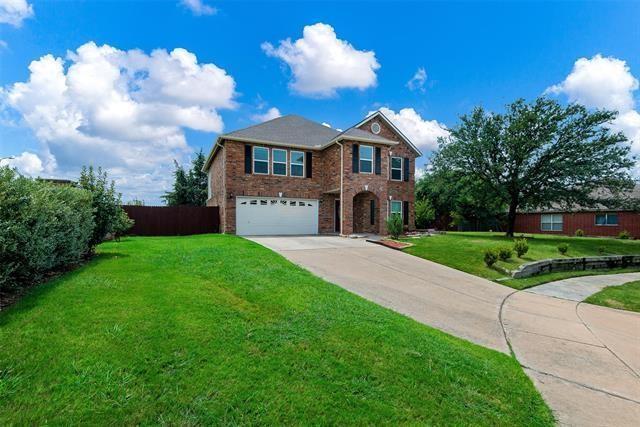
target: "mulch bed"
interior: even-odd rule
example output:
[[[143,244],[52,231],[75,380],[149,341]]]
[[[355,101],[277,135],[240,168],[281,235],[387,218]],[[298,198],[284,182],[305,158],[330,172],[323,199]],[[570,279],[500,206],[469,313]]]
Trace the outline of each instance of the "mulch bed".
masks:
[[[411,246],[413,246],[414,245],[410,243],[400,242],[395,240],[387,239],[381,239],[383,240],[378,240],[376,241],[372,240],[368,240],[369,242],[374,243],[393,249],[397,250],[401,250]]]

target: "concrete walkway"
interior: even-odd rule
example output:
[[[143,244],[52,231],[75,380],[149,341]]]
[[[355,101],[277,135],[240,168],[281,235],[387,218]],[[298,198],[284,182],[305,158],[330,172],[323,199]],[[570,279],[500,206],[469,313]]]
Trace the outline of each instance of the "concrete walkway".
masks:
[[[616,426],[637,425],[640,415],[640,315],[591,305],[534,292],[516,292],[512,289],[426,260],[356,239],[314,236],[310,237],[258,237],[253,240],[272,249],[321,277],[370,300],[451,334],[505,353],[511,350],[538,388],[562,425],[598,426],[609,425]]]
[[[640,272],[635,273],[629,273],[606,275],[587,276],[571,278],[552,282],[540,285],[526,290],[527,292],[544,295],[575,301],[582,301],[591,295],[596,293],[608,286],[618,286],[628,282],[640,280]]]

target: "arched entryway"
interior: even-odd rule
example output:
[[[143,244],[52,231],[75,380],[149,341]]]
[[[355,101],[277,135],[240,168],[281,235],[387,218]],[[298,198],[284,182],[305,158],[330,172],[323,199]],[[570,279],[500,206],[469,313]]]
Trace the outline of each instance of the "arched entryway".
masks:
[[[380,220],[379,215],[380,207],[378,198],[373,192],[365,191],[355,195],[353,199],[353,233],[380,233]]]

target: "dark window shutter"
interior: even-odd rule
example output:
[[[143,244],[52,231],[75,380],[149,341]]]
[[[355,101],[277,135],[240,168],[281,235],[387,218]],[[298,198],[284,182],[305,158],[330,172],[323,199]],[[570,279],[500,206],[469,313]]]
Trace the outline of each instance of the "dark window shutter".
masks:
[[[370,224],[373,225],[375,224],[375,200],[373,199],[371,200],[370,201]]]
[[[409,202],[407,201],[403,201],[403,221],[404,225],[408,225],[409,223]]]
[[[312,152],[305,152],[305,160],[306,178],[312,178]]]
[[[250,145],[245,145],[245,173],[247,174],[251,174],[252,170],[252,146]]]
[[[352,147],[352,169],[353,173],[359,173],[359,145],[357,144],[353,144]]]
[[[409,176],[410,176],[409,172],[410,166],[410,162],[409,158],[404,157],[406,158],[402,159],[404,160],[404,165],[403,169],[404,175],[403,180],[405,181],[409,181]]]
[[[375,147],[375,174],[380,175],[381,173],[381,148],[379,147]]]

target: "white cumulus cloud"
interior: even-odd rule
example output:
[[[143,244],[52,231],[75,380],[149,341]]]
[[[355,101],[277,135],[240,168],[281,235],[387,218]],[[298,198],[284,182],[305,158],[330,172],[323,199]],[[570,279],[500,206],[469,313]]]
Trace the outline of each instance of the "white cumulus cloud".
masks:
[[[438,137],[449,137],[449,132],[445,125],[435,120],[430,120],[424,119],[412,108],[404,108],[396,112],[386,107],[382,107],[380,110],[404,135],[410,139],[412,143],[422,150],[432,150],[438,148]],[[372,111],[367,114],[370,115],[375,112]]]
[[[7,165],[18,170],[20,173],[31,176],[37,176],[42,173],[44,169],[42,160],[36,154],[28,152],[23,152],[23,153],[12,158],[7,158],[0,160],[0,166],[4,166]]]
[[[605,57],[598,54],[590,58],[579,58],[575,63],[571,72],[562,82],[547,89],[544,93],[551,94],[563,94],[572,102],[577,102],[589,108],[599,108],[618,111],[619,115],[611,125],[612,129],[623,132],[631,142],[632,150],[635,154],[640,154],[640,114],[636,109],[634,94],[639,89],[639,81],[633,74],[625,61],[614,57]]]
[[[425,92],[425,84],[427,79],[427,75],[426,71],[423,67],[419,67],[412,78],[407,82],[406,86],[412,91],[419,91],[423,93]]]
[[[255,114],[252,116],[252,120],[256,122],[260,123],[274,119],[280,117],[282,115],[278,108],[274,107],[270,107],[266,112],[262,113]]]
[[[338,89],[353,88],[362,90],[376,85],[377,78],[376,71],[380,66],[373,51],[362,51],[355,48],[347,41],[338,39],[333,27],[323,23],[318,23],[310,26],[305,26],[303,30],[303,37],[294,41],[290,39],[282,40],[276,48],[269,42],[263,43],[261,47],[267,55],[280,59],[290,67],[293,77],[290,87],[296,92],[303,95],[315,97],[328,97],[335,96]]]
[[[20,27],[25,19],[32,17],[34,14],[33,6],[25,0],[0,0],[0,23],[8,24],[16,27]]]
[[[217,8],[208,5],[202,0],[181,0],[180,3],[185,7],[190,10],[193,14],[197,16],[206,15],[213,15],[217,13]]]
[[[193,53],[179,48],[169,52],[160,48],[147,54],[139,50],[124,51],[107,45],[98,46],[92,41],[68,53],[65,59],[47,54],[29,65],[29,81],[16,83],[4,89],[5,102],[19,113],[43,146],[43,168],[62,175],[70,171],[76,172],[81,165],[90,164],[105,166],[117,179],[128,174],[130,183],[134,183],[137,176],[157,176],[158,169],[170,167],[174,159],[181,160],[191,152],[184,135],[184,128],[210,132],[221,132],[224,124],[217,110],[234,107],[235,80],[222,69],[211,63],[201,65]]]

